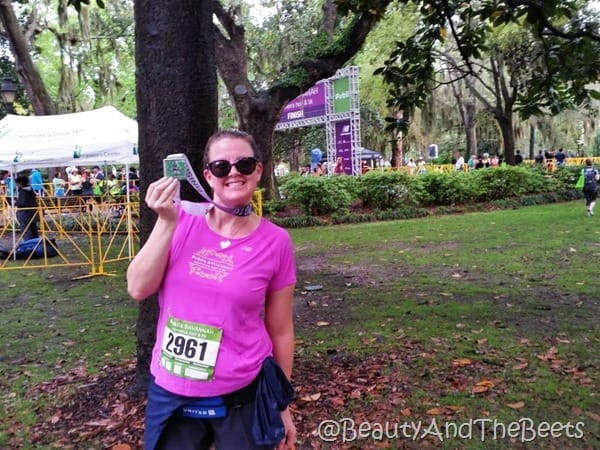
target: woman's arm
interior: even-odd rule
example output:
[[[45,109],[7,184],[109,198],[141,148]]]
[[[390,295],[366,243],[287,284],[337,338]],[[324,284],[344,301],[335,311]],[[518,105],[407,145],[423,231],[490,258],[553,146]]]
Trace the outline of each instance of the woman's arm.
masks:
[[[276,292],[272,293],[267,296],[265,312],[265,323],[267,331],[272,341],[274,358],[285,374],[290,380],[292,372],[294,355],[293,301],[294,289],[295,285],[290,285]],[[278,450],[291,449],[295,449],[296,433],[296,428],[292,420],[289,408],[286,408],[281,414],[285,429],[285,436],[277,448]]]
[[[267,331],[273,343],[273,356],[287,377],[291,379],[293,365],[294,349],[293,306],[293,297],[295,285],[290,285],[278,291],[268,294],[266,302],[265,313],[265,323]]]
[[[127,286],[129,295],[136,300],[140,301],[157,292],[162,282],[168,262],[170,244],[177,225],[178,211],[173,202],[175,195],[179,188],[179,183],[176,179],[168,178],[161,178],[149,186],[145,200],[148,206],[158,214],[158,218],[147,241],[130,264],[127,271]]]

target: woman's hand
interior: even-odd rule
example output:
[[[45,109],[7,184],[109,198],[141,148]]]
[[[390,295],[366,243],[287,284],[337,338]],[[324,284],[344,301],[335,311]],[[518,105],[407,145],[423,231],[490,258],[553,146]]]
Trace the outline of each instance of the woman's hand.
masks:
[[[295,448],[296,437],[297,433],[296,428],[293,422],[289,408],[287,408],[281,412],[281,415],[285,430],[285,435],[284,437],[277,447],[277,450],[294,450]]]
[[[177,210],[174,204],[174,200],[179,188],[179,180],[172,178],[163,177],[149,185],[146,195],[145,200],[148,207],[158,214],[159,218],[166,221],[176,221],[178,216]]]

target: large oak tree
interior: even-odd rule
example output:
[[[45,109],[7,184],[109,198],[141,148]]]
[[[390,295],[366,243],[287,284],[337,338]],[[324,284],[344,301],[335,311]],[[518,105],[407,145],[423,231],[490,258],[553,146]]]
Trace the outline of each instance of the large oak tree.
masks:
[[[402,3],[414,3],[421,12],[421,23],[410,38],[399,42],[386,63],[379,71],[391,85],[390,106],[403,110],[422,106],[432,90],[439,86],[442,55],[446,42],[452,39],[457,57],[451,65],[454,72],[468,82],[473,95],[494,115],[502,131],[505,157],[508,163],[514,163],[513,113],[517,112],[524,118],[546,114],[557,114],[569,108],[589,105],[592,99],[600,99],[600,95],[592,85],[600,77],[600,38],[598,14],[585,8],[587,2],[580,1],[546,0],[537,1],[523,0],[500,1],[496,0],[465,1],[403,0]],[[524,57],[521,40],[502,47],[494,44],[494,32],[508,25],[519,27],[533,37],[528,49],[528,57]],[[493,96],[487,97],[474,84],[478,82]],[[481,76],[482,69],[491,75],[486,79]],[[359,9],[364,2],[359,2],[351,7]]]

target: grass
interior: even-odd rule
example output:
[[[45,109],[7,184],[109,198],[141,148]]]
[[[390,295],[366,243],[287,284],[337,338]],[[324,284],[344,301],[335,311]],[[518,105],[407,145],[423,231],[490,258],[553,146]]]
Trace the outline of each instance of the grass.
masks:
[[[562,436],[521,443],[518,437],[493,440],[454,438],[442,441],[431,436],[415,441],[391,439],[381,441],[372,435],[352,442],[319,442],[320,448],[423,448],[600,448],[599,358],[600,340],[597,262],[600,251],[600,218],[585,218],[582,201],[512,210],[444,216],[413,220],[290,230],[297,251],[298,285],[295,306],[297,336],[296,381],[300,391],[296,407],[300,446],[314,442],[318,420],[347,417],[372,421],[399,420],[463,424],[470,419],[489,418],[505,424],[527,416],[537,423],[583,423],[583,440]],[[131,359],[135,353],[134,327],[138,307],[126,294],[123,263],[109,267],[119,275],[73,280],[72,269],[0,271],[0,385],[0,448],[29,448],[29,426],[48,417],[65,398],[32,395],[33,388],[58,375],[83,367],[93,375],[107,364]],[[306,400],[306,393],[321,393],[319,400]],[[321,285],[322,290],[306,291],[306,285]],[[91,440],[84,448],[101,448]]]

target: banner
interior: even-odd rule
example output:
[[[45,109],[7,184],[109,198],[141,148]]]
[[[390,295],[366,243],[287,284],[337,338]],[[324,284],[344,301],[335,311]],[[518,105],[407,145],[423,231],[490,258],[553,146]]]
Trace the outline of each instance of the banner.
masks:
[[[344,77],[334,80],[333,84],[334,98],[334,113],[341,113],[350,111],[350,77]]]
[[[352,165],[352,142],[351,125],[350,120],[343,120],[335,123],[335,139],[336,159],[341,157],[345,174],[351,175],[353,174]]]
[[[324,116],[326,113],[326,108],[325,101],[326,89],[325,80],[323,80],[314,85],[303,94],[290,101],[285,107],[282,112],[279,123],[285,123],[303,119]]]

